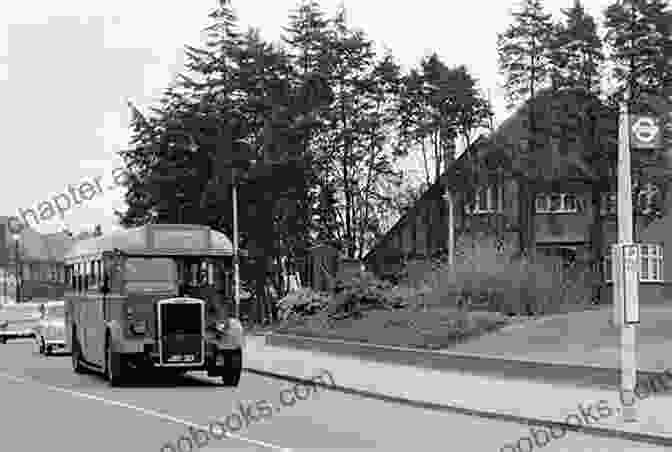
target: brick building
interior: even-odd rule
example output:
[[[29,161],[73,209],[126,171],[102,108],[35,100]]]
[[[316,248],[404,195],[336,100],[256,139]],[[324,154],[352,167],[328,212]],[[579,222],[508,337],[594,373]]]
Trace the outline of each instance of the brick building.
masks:
[[[67,250],[74,243],[74,239],[62,233],[48,234],[41,234],[29,227],[20,232],[18,262],[20,266],[20,273],[23,277],[22,298],[48,298],[59,297],[62,293],[62,287],[64,280],[64,257]],[[0,265],[10,275],[15,275],[17,267],[16,243],[8,229],[8,223],[9,217],[3,216],[0,219],[0,249],[2,253]],[[0,295],[8,294],[13,297],[15,292],[13,288],[0,283]]]
[[[601,299],[607,303],[611,297],[609,247],[617,241],[615,167],[607,169],[607,186],[595,184],[597,170],[585,163],[585,146],[598,146],[615,157],[617,150],[618,124],[616,115],[604,118],[598,142],[584,138],[581,94],[570,90],[559,93],[542,93],[534,104],[538,131],[534,163],[524,162],[529,141],[528,106],[520,108],[489,137],[479,139],[449,167],[446,171],[387,233],[364,258],[368,268],[381,275],[395,273],[407,259],[426,257],[448,248],[448,210],[444,194],[451,192],[455,208],[455,240],[493,236],[517,249],[523,240],[531,248],[543,253],[562,257],[568,264],[603,270],[605,278],[601,285]],[[672,243],[665,245],[672,237],[672,193],[668,170],[672,168],[672,141],[669,137],[672,105],[664,101],[655,105],[655,113],[668,118],[667,157],[662,166],[642,169],[634,175],[635,240],[647,244],[642,249],[642,300],[659,300],[672,297],[672,288],[665,289],[672,279],[672,268],[665,270],[663,263],[667,255],[672,260]],[[533,172],[534,215],[521,215],[519,190],[523,179],[529,182],[526,172]]]

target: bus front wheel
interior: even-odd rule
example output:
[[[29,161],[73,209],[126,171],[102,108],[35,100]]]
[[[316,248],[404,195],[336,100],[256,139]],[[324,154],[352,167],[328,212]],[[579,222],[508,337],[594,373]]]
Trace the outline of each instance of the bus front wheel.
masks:
[[[124,364],[122,355],[112,351],[108,341],[105,348],[105,376],[111,386],[120,386],[123,382]]]
[[[224,385],[227,386],[237,387],[239,383],[242,371],[242,350],[235,350],[226,352],[226,367],[222,371],[222,380]]]
[[[73,369],[75,373],[80,374],[86,373],[81,361],[81,349],[77,340],[76,332],[73,331],[71,344],[72,344],[71,356]]]

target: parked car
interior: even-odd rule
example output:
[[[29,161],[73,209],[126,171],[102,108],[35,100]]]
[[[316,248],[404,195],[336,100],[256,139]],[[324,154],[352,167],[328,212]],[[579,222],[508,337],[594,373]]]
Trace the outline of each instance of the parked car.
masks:
[[[0,305],[0,344],[5,344],[9,339],[33,338],[35,333],[34,329],[40,317],[40,314],[37,306],[30,303],[8,303]]]
[[[62,351],[66,348],[65,329],[65,301],[53,301],[42,304],[39,309],[41,314],[40,320],[35,329],[35,338],[39,353],[45,355],[50,355],[57,349]]]

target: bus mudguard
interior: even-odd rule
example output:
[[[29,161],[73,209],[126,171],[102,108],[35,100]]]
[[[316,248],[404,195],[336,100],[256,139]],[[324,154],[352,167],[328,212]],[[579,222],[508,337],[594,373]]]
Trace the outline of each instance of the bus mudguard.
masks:
[[[113,320],[106,323],[107,328],[110,333],[110,342],[111,350],[116,352],[120,352],[120,344],[123,340],[123,332],[122,328],[120,324],[117,320]]]

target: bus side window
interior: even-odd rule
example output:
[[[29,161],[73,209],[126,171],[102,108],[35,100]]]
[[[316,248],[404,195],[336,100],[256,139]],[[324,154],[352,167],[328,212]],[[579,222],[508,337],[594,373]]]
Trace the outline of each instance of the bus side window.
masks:
[[[102,293],[109,293],[110,291],[110,280],[108,272],[104,271],[101,283],[101,289],[100,289]]]
[[[89,280],[90,274],[90,261],[88,261],[84,263],[83,267],[84,267],[82,276],[83,284],[83,291],[88,291]]]
[[[90,265],[91,266],[90,271],[90,281],[89,283],[92,288],[95,287],[96,283],[96,262],[97,261],[93,260]]]
[[[73,291],[76,291],[76,277],[75,268],[74,264],[70,266],[70,273],[69,275],[70,281],[69,281]]]
[[[97,280],[96,282],[99,286],[103,284],[103,280],[102,273],[103,271],[102,267],[102,263],[100,259],[99,258],[96,262]]]

